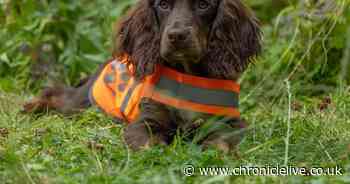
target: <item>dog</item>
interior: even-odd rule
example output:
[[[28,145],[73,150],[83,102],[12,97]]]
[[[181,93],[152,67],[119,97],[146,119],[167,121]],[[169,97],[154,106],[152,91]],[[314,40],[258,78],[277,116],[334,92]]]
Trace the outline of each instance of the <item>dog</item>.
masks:
[[[205,147],[213,146],[226,152],[233,151],[241,140],[246,124],[240,117],[236,107],[219,107],[219,110],[211,111],[205,109],[213,109],[211,104],[204,106],[199,99],[203,98],[204,103],[219,103],[214,100],[227,104],[239,99],[226,99],[221,96],[234,95],[238,98],[239,86],[235,83],[253,59],[261,51],[261,34],[259,22],[252,12],[239,0],[140,0],[134,6],[119,22],[114,40],[113,59],[103,64],[93,75],[76,87],[59,86],[44,89],[40,96],[25,104],[24,108],[25,112],[41,111],[47,109],[53,109],[64,114],[76,113],[90,106],[98,100],[97,105],[104,111],[122,121],[128,122],[123,135],[126,143],[132,150],[137,150],[160,144],[169,144],[178,132],[188,135],[196,143],[201,144]],[[176,102],[163,100],[143,93],[155,88],[160,82],[153,82],[160,80],[165,87],[175,83],[178,87],[164,89],[178,94],[175,98]],[[149,87],[138,90],[137,101],[132,108],[126,107],[119,95],[113,94],[119,90],[129,101],[130,93],[140,84],[147,84]],[[133,109],[133,118],[125,117],[124,109]],[[163,76],[174,77],[172,81],[159,79]],[[228,86],[236,86],[234,90],[222,92]],[[216,113],[225,108],[234,113]],[[128,81],[133,81],[137,86],[129,85]],[[217,86],[214,91],[220,92],[212,92],[213,86]],[[117,76],[121,79],[115,84]],[[159,90],[160,96],[166,94]],[[201,82],[208,84],[200,86]],[[118,108],[112,108],[119,103]],[[191,99],[197,103],[190,103]],[[181,80],[175,80],[180,76]],[[110,90],[110,93],[104,92]]]

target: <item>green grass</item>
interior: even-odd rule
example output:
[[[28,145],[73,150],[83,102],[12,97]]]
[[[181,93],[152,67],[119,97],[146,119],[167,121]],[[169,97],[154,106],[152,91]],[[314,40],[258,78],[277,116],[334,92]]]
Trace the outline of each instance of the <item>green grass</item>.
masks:
[[[320,111],[318,106],[323,99],[316,99],[305,98],[295,99],[292,95],[292,113],[290,117],[290,137],[287,145],[286,140],[288,128],[288,100],[287,96],[281,98],[277,104],[257,99],[252,99],[250,104],[246,101],[242,101],[243,116],[249,121],[249,130],[240,146],[238,155],[226,155],[214,149],[202,150],[199,146],[177,139],[168,147],[156,147],[145,151],[133,152],[127,149],[121,137],[123,126],[116,124],[109,118],[92,108],[81,114],[69,118],[50,113],[39,116],[20,114],[20,108],[26,97],[22,95],[0,93],[0,183],[123,183],[289,183],[350,183],[350,175],[346,172],[350,166],[350,131],[350,101],[349,90],[339,89],[331,95],[331,103],[326,110]],[[183,175],[182,167],[187,164],[192,164],[197,167],[221,166],[226,167],[238,167],[242,165],[259,166],[281,166],[286,163],[291,166],[311,168],[312,167],[329,167],[342,166],[344,176],[303,177],[299,176],[295,177],[221,176],[202,176],[197,172],[194,176],[188,177]],[[288,149],[288,157],[285,156]]]

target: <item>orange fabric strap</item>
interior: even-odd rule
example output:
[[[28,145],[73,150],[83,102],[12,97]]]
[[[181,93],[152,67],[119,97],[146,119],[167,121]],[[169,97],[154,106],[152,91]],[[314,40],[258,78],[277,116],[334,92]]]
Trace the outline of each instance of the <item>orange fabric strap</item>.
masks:
[[[181,73],[167,67],[158,65],[152,83],[148,89],[150,91],[145,96],[161,103],[181,109],[211,114],[215,115],[228,116],[236,118],[240,117],[239,106],[239,97],[240,85],[230,80],[222,80],[199,77]]]

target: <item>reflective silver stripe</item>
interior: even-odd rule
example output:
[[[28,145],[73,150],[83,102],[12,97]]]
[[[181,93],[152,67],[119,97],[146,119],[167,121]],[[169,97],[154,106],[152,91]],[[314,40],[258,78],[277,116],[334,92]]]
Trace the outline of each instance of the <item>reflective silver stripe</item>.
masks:
[[[197,87],[182,83],[181,83],[161,75],[160,79],[155,86],[155,90],[162,94],[179,99],[185,100],[200,104],[209,105],[238,108],[239,104],[239,94],[232,91],[223,90],[215,89],[216,90]]]
[[[121,112],[124,114],[128,104],[133,93],[138,84],[138,82],[134,81],[132,81],[133,83],[130,88],[129,88],[127,93],[124,99],[123,100],[122,104],[120,108]]]

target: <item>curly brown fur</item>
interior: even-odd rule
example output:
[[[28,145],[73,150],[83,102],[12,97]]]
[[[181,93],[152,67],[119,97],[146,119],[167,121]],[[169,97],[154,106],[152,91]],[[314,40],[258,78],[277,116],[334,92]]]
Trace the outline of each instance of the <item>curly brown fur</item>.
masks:
[[[218,8],[216,17],[212,25],[208,41],[208,50],[202,55],[200,63],[202,71],[197,75],[214,77],[217,78],[232,79],[232,76],[238,77],[245,69],[252,60],[252,58],[258,54],[261,48],[260,43],[261,34],[258,21],[249,9],[239,0],[221,0]],[[130,57],[129,63],[136,67],[135,75],[141,78],[153,72],[155,64],[160,63],[165,63],[164,59],[160,55],[160,49],[161,33],[154,10],[154,8],[149,0],[139,1],[126,17],[122,19],[118,25],[118,29],[115,36],[116,37],[114,53],[115,56],[121,55],[127,53]]]
[[[258,21],[246,7],[239,1],[226,1],[224,0],[219,7],[218,14],[213,26],[211,35],[209,48],[202,62],[210,74],[217,78],[232,79],[236,79],[235,75],[237,76],[245,70],[248,65],[252,60],[252,57],[256,56],[260,51],[261,47],[260,42],[260,38],[261,34]]]
[[[140,1],[129,13],[126,17],[120,20],[119,24],[117,24],[118,29],[115,36],[116,42],[113,55],[116,57],[122,55],[126,53],[130,56],[129,64],[135,65],[135,73],[136,77],[141,78],[148,74],[152,73],[156,63],[160,63],[162,59],[161,58],[159,52],[160,35],[156,31],[156,22],[154,22],[154,16],[152,10],[148,1]]]

